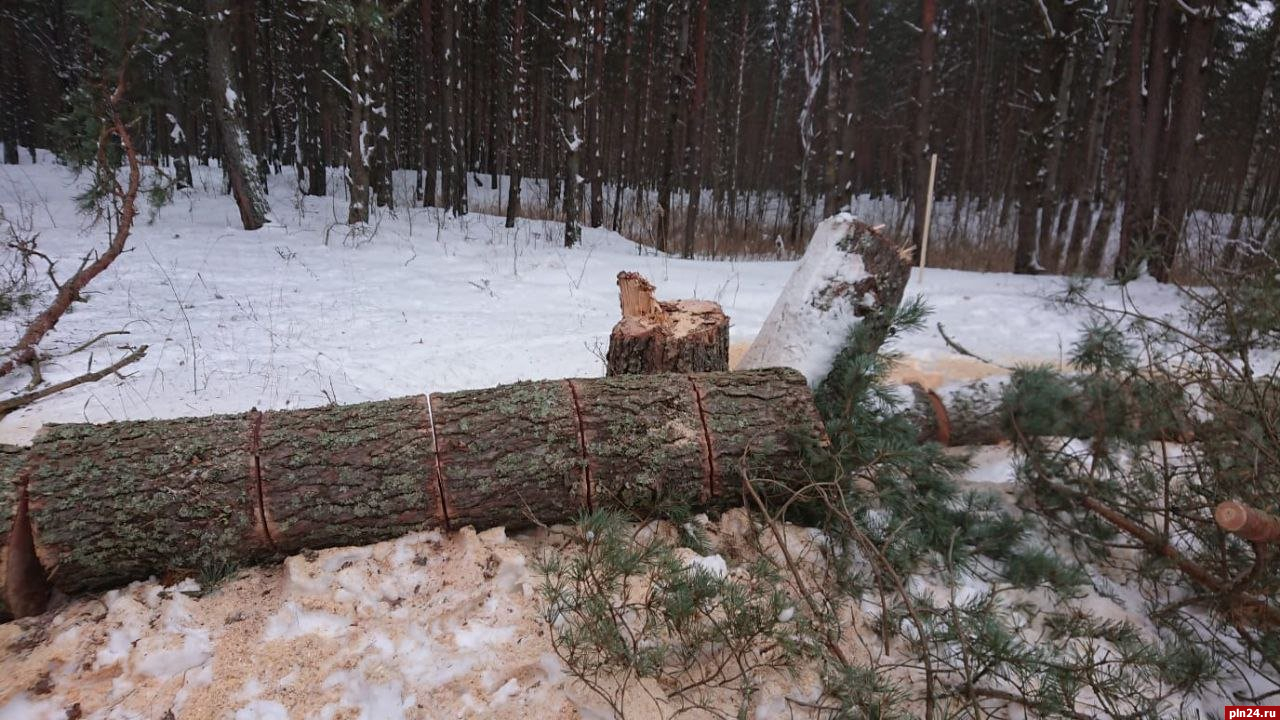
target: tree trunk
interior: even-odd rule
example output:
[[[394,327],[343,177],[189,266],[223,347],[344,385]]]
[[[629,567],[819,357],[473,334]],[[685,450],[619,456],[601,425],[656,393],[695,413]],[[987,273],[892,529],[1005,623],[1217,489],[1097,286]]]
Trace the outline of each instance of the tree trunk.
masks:
[[[825,439],[809,390],[800,374],[780,368],[747,372],[617,376],[613,378],[527,382],[495,388],[325,408],[169,420],[53,425],[40,432],[30,450],[0,452],[0,536],[6,543],[0,554],[0,595],[13,615],[39,614],[49,584],[68,594],[95,591],[155,575],[191,574],[266,560],[305,549],[381,541],[423,528],[518,527],[565,521],[595,506],[628,510],[641,517],[678,508],[725,507],[740,501],[742,478],[768,477],[771,487],[795,488],[805,483],[805,446]]]
[[[226,23],[229,16],[228,0],[206,0],[206,21],[207,65],[211,93],[221,131],[222,147],[222,163],[229,179],[232,192],[239,209],[243,227],[247,230],[256,230],[264,225],[270,212],[263,183],[258,172],[258,162],[251,149],[243,118],[241,96],[238,86]]]
[[[916,107],[915,126],[912,138],[912,155],[914,170],[912,200],[914,211],[912,235],[912,264],[918,262],[920,250],[923,241],[924,219],[929,177],[929,138],[931,126],[931,110],[934,79],[934,67],[937,39],[936,16],[936,0],[921,0],[921,35],[919,49],[919,68],[915,103]]]
[[[1161,282],[1169,282],[1179,247],[1183,244],[1185,223],[1191,204],[1191,186],[1193,174],[1197,168],[1196,148],[1201,126],[1207,82],[1211,69],[1211,54],[1218,13],[1216,0],[1205,0],[1188,20],[1183,52],[1178,64],[1181,75],[1178,96],[1174,104],[1171,130],[1172,148],[1165,160],[1167,166],[1160,206],[1159,221],[1154,232],[1150,270],[1152,277]]]
[[[1144,3],[1139,1],[1135,16],[1131,42],[1139,46],[1136,67],[1132,53],[1130,71],[1137,75],[1138,88],[1130,84],[1130,186],[1127,192],[1121,229],[1121,240],[1114,271],[1117,278],[1131,277],[1138,272],[1139,263],[1149,255],[1156,203],[1156,184],[1166,126],[1165,114],[1169,96],[1172,38],[1177,11],[1174,6],[1177,0],[1158,0],[1149,54],[1146,85],[1142,85],[1141,45],[1143,41],[1141,15],[1145,15]]]
[[[666,114],[668,121],[665,132],[657,197],[658,213],[655,242],[656,249],[660,252],[667,252],[670,235],[672,210],[671,197],[675,173],[675,158],[681,113],[682,87],[684,83],[682,68],[687,53],[688,33],[688,15],[686,3],[681,2],[677,11],[668,14],[668,18],[674,16],[675,28],[667,33],[669,48],[666,64],[670,71]]]
[[[520,211],[521,195],[521,185],[523,178],[523,156],[521,144],[525,138],[528,112],[526,106],[527,86],[526,67],[524,56],[524,33],[526,9],[526,0],[516,0],[512,18],[511,62],[513,69],[512,92],[512,111],[510,141],[508,149],[508,167],[509,183],[505,227],[513,228]]]
[[[581,49],[582,36],[580,20],[575,0],[565,0],[563,8],[564,56],[563,67],[565,75],[564,86],[564,104],[562,109],[563,137],[565,152],[565,189],[563,201],[564,220],[564,247],[572,247],[581,242],[580,207],[582,179],[580,173],[580,152],[583,141],[579,130],[582,111],[582,99],[580,95],[581,76],[582,72]]]
[[[1092,221],[1094,205],[1098,197],[1099,175],[1107,145],[1103,143],[1112,100],[1110,90],[1123,34],[1122,20],[1128,12],[1129,0],[1117,0],[1110,8],[1108,18],[1110,24],[1101,64],[1094,79],[1091,95],[1084,147],[1084,168],[1077,183],[1076,208],[1064,259],[1059,268],[1060,272],[1071,273],[1077,270]]]
[[[706,44],[708,8],[709,0],[701,0],[695,18],[692,41],[692,97],[689,109],[689,127],[686,146],[686,172],[690,195],[686,214],[681,254],[685,258],[693,258],[698,218],[702,192],[702,159],[701,155],[704,127],[704,108],[707,91],[707,51]]]
[[[840,347],[857,324],[868,320],[881,324],[868,337],[867,351],[874,351],[883,340],[884,320],[900,303],[910,269],[897,246],[875,228],[843,216],[835,216],[819,224],[794,272],[782,289],[761,330],[739,362],[738,368],[792,367],[803,372],[815,386],[827,375]]]
[[[612,330],[607,357],[607,375],[721,371],[728,370],[729,320],[716,302],[694,300],[656,301],[653,296],[653,286],[637,273],[621,272],[618,276],[623,317]]]
[[[604,102],[604,87],[605,13],[605,0],[595,0],[592,13],[593,24],[592,43],[593,52],[592,69],[592,80],[590,93],[589,138],[590,153],[591,195],[589,214],[591,227],[600,228],[604,223],[603,203],[603,178],[604,174],[602,145],[604,144],[604,126],[601,106]]]
[[[1254,203],[1259,184],[1258,179],[1262,164],[1265,158],[1265,145],[1268,135],[1274,132],[1274,123],[1271,119],[1276,113],[1277,97],[1276,88],[1280,83],[1280,4],[1272,12],[1271,24],[1272,46],[1268,57],[1258,109],[1254,122],[1244,177],[1232,204],[1232,220],[1228,235],[1228,254],[1234,254],[1235,241],[1241,240],[1246,218],[1254,212]]]

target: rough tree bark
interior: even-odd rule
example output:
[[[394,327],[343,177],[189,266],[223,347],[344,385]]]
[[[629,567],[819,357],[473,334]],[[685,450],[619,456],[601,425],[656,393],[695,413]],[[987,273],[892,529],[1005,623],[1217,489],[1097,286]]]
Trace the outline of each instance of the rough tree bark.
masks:
[[[653,286],[637,273],[623,272],[618,275],[623,318],[613,327],[607,357],[607,375],[646,374],[669,372],[700,372],[728,370],[729,320],[717,303],[696,300],[658,301],[653,298]]]
[[[519,383],[502,387],[335,407],[171,420],[55,425],[44,428],[28,451],[0,451],[0,563],[0,595],[15,616],[41,612],[50,585],[70,594],[98,590],[153,575],[192,574],[236,564],[259,562],[304,549],[380,541],[421,529],[562,522],[594,506],[620,508],[644,516],[678,507],[722,507],[740,498],[742,476],[770,481],[768,487],[795,487],[806,481],[803,448],[826,438],[802,375],[782,368],[750,372],[673,374]]]
[[[206,0],[206,22],[207,66],[212,97],[222,138],[221,157],[245,230],[257,230],[265,224],[270,212],[265,189],[258,171],[258,162],[251,148],[244,122],[243,105],[235,65],[233,61],[227,24],[230,13],[228,0]]]

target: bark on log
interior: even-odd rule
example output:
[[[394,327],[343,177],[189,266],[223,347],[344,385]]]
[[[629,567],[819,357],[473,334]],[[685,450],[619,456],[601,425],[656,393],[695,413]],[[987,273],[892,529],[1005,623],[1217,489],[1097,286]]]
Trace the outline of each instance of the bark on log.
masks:
[[[606,374],[610,376],[672,372],[705,372],[728,370],[729,320],[717,303],[695,300],[659,301],[653,297],[653,286],[637,273],[623,272],[618,275],[622,316],[611,332]]]
[[[703,425],[693,379],[671,375],[627,375],[590,382],[572,381],[579,401],[587,466],[587,483],[592,506],[622,508],[642,516],[677,505],[694,506],[706,503],[712,494],[706,431]]]
[[[229,562],[251,563],[273,554],[262,526],[258,487],[254,479],[250,415],[238,415],[158,421],[113,422],[101,425],[73,424],[47,426],[36,438],[25,462],[32,531],[36,554],[53,585],[69,594],[116,586],[168,570],[197,572]]]
[[[0,450],[0,583],[1,611],[19,616],[42,612],[50,585],[70,594],[98,590],[154,575],[197,574],[204,570],[258,562],[306,549],[380,541],[425,528],[522,526],[563,521],[590,507],[612,507],[645,516],[682,506],[711,509],[740,501],[742,471],[753,480],[769,479],[760,490],[803,484],[805,446],[825,439],[805,378],[788,368],[747,372],[620,376],[616,378],[527,382],[495,388],[336,407],[171,420],[55,425],[43,429],[30,449]]]
[[[919,439],[955,447],[999,444],[1014,439],[1014,421],[1024,435],[1090,438],[1098,435],[1100,426],[1107,437],[1122,433],[1130,437],[1186,442],[1196,438],[1200,429],[1190,418],[1181,389],[1171,383],[1134,380],[1122,386],[1097,390],[1091,395],[1072,385],[1064,385],[1059,402],[1047,413],[1043,407],[1030,412],[1016,405],[1010,406],[1005,386],[979,381],[952,392],[944,399],[916,383],[909,384],[914,399],[908,413],[919,430]]]
[[[710,449],[712,503],[723,507],[743,502],[743,480],[764,481],[758,492],[765,498],[777,497],[784,488],[798,489],[810,480],[805,456],[808,448],[827,443],[824,427],[810,394],[796,391],[796,386],[805,384],[805,376],[787,367],[746,372],[701,374],[693,376]]]
[[[434,395],[430,398],[438,453],[434,467],[444,498],[444,514],[451,529],[471,525],[482,527],[501,525],[515,527],[531,525],[531,520],[553,522],[575,516],[585,505],[584,466],[580,432],[571,388],[567,381],[522,382],[490,389]]]
[[[435,465],[425,398],[414,397],[352,405],[259,414],[255,442],[266,534],[274,549],[289,554],[308,547],[365,544],[432,527],[444,527],[438,487],[424,472]]]

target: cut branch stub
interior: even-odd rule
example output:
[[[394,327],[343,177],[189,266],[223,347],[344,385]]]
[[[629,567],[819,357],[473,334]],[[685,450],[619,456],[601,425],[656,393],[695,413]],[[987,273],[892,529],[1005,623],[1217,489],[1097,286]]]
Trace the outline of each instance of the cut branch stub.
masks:
[[[434,477],[434,458],[425,399],[420,396],[353,405],[265,413],[262,420],[257,451],[265,521],[269,536],[278,551],[289,553],[308,548],[366,544],[444,524]]]
[[[153,421],[50,425],[38,435],[27,459],[29,508],[36,555],[54,585],[68,594],[112,587],[168,570],[194,572],[221,566],[253,562],[273,553],[259,522],[256,484],[253,480],[249,421],[245,415]]]
[[[1280,543],[1280,519],[1268,513],[1255,509],[1237,501],[1226,501],[1219,504],[1214,511],[1214,519],[1221,528],[1249,541],[1257,543]]]
[[[572,391],[567,381],[522,382],[490,389],[457,392],[431,396],[446,512],[451,529],[468,525],[526,527],[536,520],[568,518],[587,504],[581,439]]]
[[[728,370],[729,320],[716,302],[693,300],[659,301],[653,298],[653,286],[637,273],[623,272],[618,275],[622,317],[612,330],[607,358],[607,375],[703,372]]]
[[[710,495],[710,481],[704,428],[693,388],[687,378],[671,375],[634,375],[596,380],[573,381],[578,399],[589,471],[593,506],[621,509],[642,517],[676,506],[690,507],[706,502]]]

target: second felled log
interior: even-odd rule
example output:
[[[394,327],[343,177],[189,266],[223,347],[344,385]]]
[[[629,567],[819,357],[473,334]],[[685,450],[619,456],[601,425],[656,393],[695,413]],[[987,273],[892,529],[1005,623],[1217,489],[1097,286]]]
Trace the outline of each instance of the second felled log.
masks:
[[[728,370],[729,338],[729,320],[717,303],[699,300],[660,301],[654,298],[654,286],[637,273],[623,272],[618,275],[622,317],[612,330],[607,357],[607,376],[670,372],[713,372]]]

